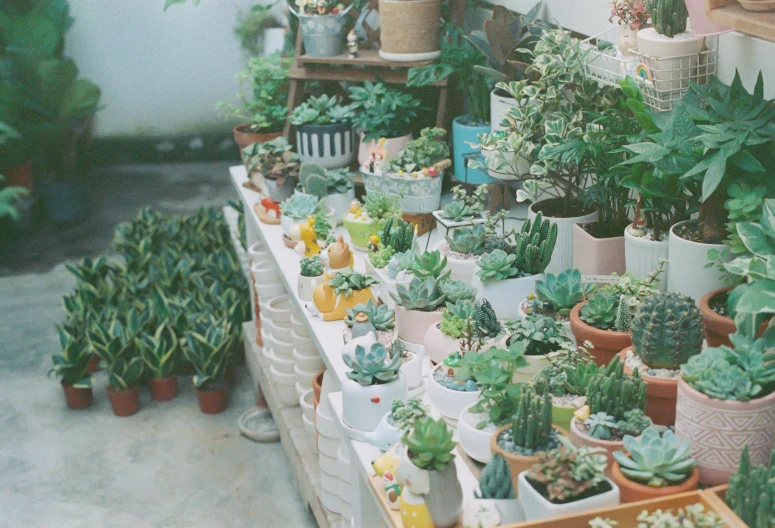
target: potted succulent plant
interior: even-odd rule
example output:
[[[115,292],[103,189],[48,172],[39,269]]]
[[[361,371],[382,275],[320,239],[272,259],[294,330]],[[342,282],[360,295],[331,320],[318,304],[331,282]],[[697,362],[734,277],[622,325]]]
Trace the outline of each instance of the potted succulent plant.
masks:
[[[439,528],[448,528],[458,523],[463,504],[462,489],[458,480],[453,451],[456,445],[452,438],[453,434],[442,419],[434,420],[427,417],[415,422],[411,431],[402,437],[402,446],[399,450],[398,473],[399,481],[403,486],[400,501],[400,510],[402,521],[406,526],[433,526]]]
[[[93,400],[93,394],[91,378],[87,371],[87,366],[91,356],[89,348],[83,341],[78,339],[61,327],[57,327],[62,353],[52,356],[53,366],[49,371],[49,375],[54,373],[61,378],[61,382],[68,408],[79,409],[89,407]]]
[[[473,192],[469,194],[463,186],[458,185],[452,188],[452,200],[441,209],[434,212],[434,215],[457,226],[462,225],[471,224],[478,220],[482,220],[482,214],[487,197],[487,186],[476,186]]]
[[[700,353],[703,339],[702,328],[702,318],[696,304],[691,298],[678,294],[660,292],[643,299],[637,309],[631,323],[631,329],[633,346],[622,351],[621,355],[627,374],[637,369],[647,384],[647,393],[645,413],[656,425],[673,426],[675,419],[677,386],[681,367],[691,357]]]
[[[570,437],[574,445],[605,448],[607,455],[609,472],[613,462],[613,452],[622,450],[622,440],[625,435],[638,436],[652,423],[644,414],[646,391],[646,384],[636,370],[631,377],[625,373],[623,363],[617,355],[608,366],[602,368],[590,378],[586,389],[587,405],[576,411],[570,425]]]
[[[202,321],[199,327],[187,332],[186,336],[187,346],[184,350],[184,354],[193,365],[196,373],[193,378],[200,409],[204,414],[218,414],[224,411],[227,405],[228,395],[228,385],[225,379],[226,370],[234,351],[236,340],[230,320],[218,321],[211,316]]]
[[[354,156],[355,148],[355,139],[352,122],[355,114],[350,105],[339,105],[336,97],[323,94],[319,97],[312,96],[293,109],[288,119],[290,123],[296,127],[296,140],[299,158],[302,163],[315,162],[326,168],[331,169],[349,166]]]
[[[669,496],[695,490],[699,481],[699,472],[696,461],[691,457],[691,447],[689,441],[680,439],[669,429],[662,433],[650,426],[637,438],[627,434],[623,440],[624,451],[613,452],[615,461],[611,469],[612,479],[620,489],[620,498],[623,503],[635,502]]]
[[[372,432],[364,434],[364,441],[377,447],[383,451],[387,451],[401,440],[402,436],[410,433],[415,423],[428,415],[429,409],[419,398],[411,398],[407,400],[393,400],[390,412],[384,415],[376,427]]]
[[[527,365],[516,372],[514,378],[514,382],[525,383],[530,383],[534,375],[550,364],[551,356],[571,345],[571,339],[562,323],[558,322],[553,318],[541,315],[531,315],[505,323],[507,336],[505,344],[510,348],[517,347],[521,348],[527,361]]]
[[[446,306],[442,310],[442,317],[440,322],[430,325],[425,334],[423,341],[425,353],[435,365],[440,363],[450,354],[459,350],[459,342],[467,333],[469,325],[476,329],[477,307],[472,301],[476,291],[471,288],[471,298],[458,298],[454,302],[446,301]],[[446,280],[441,285],[447,285]]]
[[[456,229],[433,247],[442,253],[447,259],[448,264],[452,279],[470,282],[477,270],[476,262],[485,251],[485,227],[479,224],[468,227],[461,227]]]
[[[585,447],[575,448],[562,447],[556,450],[538,453],[535,465],[518,475],[518,493],[527,521],[545,519],[588,510],[594,510],[617,505],[619,501],[619,487],[605,476],[606,458],[601,449]]]
[[[132,357],[115,357],[107,366],[109,378],[108,394],[114,414],[121,417],[133,415],[138,411],[139,406],[138,385],[143,374],[143,359],[139,356]]]
[[[677,436],[691,441],[693,457],[697,460],[700,472],[700,483],[718,485],[727,481],[743,448],[747,443],[753,464],[764,464],[775,440],[775,355],[771,350],[775,345],[775,328],[769,327],[759,339],[739,332],[730,336],[734,349],[725,346],[705,349],[681,366],[681,379],[678,383],[676,421],[675,429]],[[721,446],[714,438],[725,438]]]
[[[269,141],[253,143],[241,151],[242,158],[247,168],[250,181],[254,190],[276,203],[280,203],[288,198],[293,194],[296,184],[296,179],[298,172],[298,157],[292,150],[291,146],[284,137],[278,137]]]
[[[356,346],[354,356],[344,355],[343,360],[350,370],[347,374],[347,379],[342,382],[343,421],[349,427],[360,432],[373,432],[383,416],[390,412],[394,400],[405,400],[407,396],[407,381],[400,373],[402,358],[398,354],[390,356],[382,343],[374,343],[367,349],[361,346]]]
[[[334,57],[342,53],[344,37],[344,32],[347,22],[346,16],[352,5],[344,6],[344,4],[332,2],[311,2],[295,6],[298,11],[289,6],[290,11],[299,18],[299,31],[301,32],[304,46],[304,52],[307,56],[319,58]]]
[[[394,342],[396,321],[394,311],[384,304],[379,304],[371,299],[364,303],[358,304],[352,308],[346,310],[347,315],[344,320],[346,326],[344,336],[345,343],[351,343],[356,339],[370,332],[374,333],[374,340],[381,343],[387,348]],[[357,319],[358,315],[366,316],[367,324],[363,326],[362,321]]]
[[[313,301],[323,320],[327,321],[344,320],[347,315],[346,310],[354,308],[358,304],[365,303],[369,300],[375,300],[371,287],[375,282],[372,277],[349,270],[337,272],[334,276],[317,287],[313,293]]]
[[[379,276],[380,281],[384,283],[387,278],[386,270],[383,270],[388,264],[393,256],[398,253],[404,253],[413,251],[416,238],[414,225],[405,221],[397,216],[393,216],[386,221],[376,244],[370,244],[366,262],[367,270],[372,271]]]
[[[556,275],[547,272],[544,279],[536,281],[535,292],[530,294],[519,306],[520,318],[528,315],[539,314],[549,316],[562,323],[565,328],[570,331],[569,315],[575,306],[583,301],[596,291],[596,285],[592,283],[583,283],[580,271],[576,269],[568,269]]]
[[[491,302],[500,319],[516,319],[519,315],[518,308],[519,304],[513,299],[523,299],[534,290],[536,281],[543,278],[543,273],[550,261],[557,237],[557,226],[540,215],[533,220],[526,220],[519,232],[511,232],[507,237],[505,246],[508,252],[498,248],[483,255],[476,263],[479,268],[472,280],[472,284],[477,290],[477,299],[486,298]]]
[[[333,208],[337,225],[341,224],[345,215],[349,211],[350,205],[355,197],[353,183],[346,168],[337,170],[333,169],[328,169],[319,164],[307,162],[302,164],[299,170],[299,180],[304,192],[317,196],[325,206]]]
[[[441,55],[440,26],[438,22],[441,16],[441,0],[379,0],[380,24],[380,45],[379,56],[386,61],[403,62],[432,61]]]
[[[145,365],[146,371],[150,375],[149,384],[152,398],[156,401],[166,401],[174,398],[177,392],[177,372],[181,348],[174,330],[166,323],[162,323],[153,334],[146,334],[141,336],[138,342],[142,359]]]
[[[280,209],[282,214],[280,218],[282,227],[286,237],[290,234],[291,226],[305,222],[308,217],[314,216],[320,204],[318,197],[308,194],[296,193],[280,204]]]
[[[520,500],[516,499],[508,464],[502,456],[496,455],[482,468],[479,478],[478,489],[475,493],[475,498],[466,501],[464,509],[463,528],[494,528],[498,526],[525,520]]]
[[[298,278],[298,286],[297,291],[300,299],[307,301],[312,301],[314,291],[319,284],[323,282],[324,265],[319,256],[302,257],[300,264],[300,274]]]
[[[402,215],[398,203],[398,199],[385,193],[377,192],[364,197],[363,205],[356,201],[352,202],[350,208],[343,221],[344,226],[348,232],[353,245],[357,249],[365,252],[371,242],[370,238],[374,235],[378,235],[390,219]]]
[[[772,523],[775,501],[775,489],[772,485],[772,476],[775,469],[775,450],[768,460],[761,464],[752,464],[749,453],[749,448],[746,444],[742,451],[739,464],[735,472],[729,477],[729,485],[725,495],[725,501],[745,525],[754,528],[767,528]]]
[[[445,300],[445,296],[439,285],[439,281],[430,275],[425,279],[415,276],[408,285],[397,284],[396,293],[390,292],[391,297],[395,303],[395,308],[399,337],[406,342],[420,344],[424,343],[424,337],[429,327],[441,321],[443,304]]]

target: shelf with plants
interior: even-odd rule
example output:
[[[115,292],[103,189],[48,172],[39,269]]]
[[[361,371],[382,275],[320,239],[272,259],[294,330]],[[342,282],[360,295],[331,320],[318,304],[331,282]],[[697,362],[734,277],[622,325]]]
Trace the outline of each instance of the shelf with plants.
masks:
[[[771,10],[765,11],[745,9],[737,0],[705,0],[706,7],[709,20],[727,27],[770,41],[775,41],[775,12]],[[755,7],[756,2],[747,2]]]

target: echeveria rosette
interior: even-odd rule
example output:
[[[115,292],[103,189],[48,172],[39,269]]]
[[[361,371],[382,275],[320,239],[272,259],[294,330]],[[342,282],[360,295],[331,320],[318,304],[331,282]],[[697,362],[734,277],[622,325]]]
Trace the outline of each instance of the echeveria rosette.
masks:
[[[454,459],[454,450],[457,444],[453,439],[453,433],[448,428],[442,417],[436,420],[427,417],[414,422],[413,431],[402,438],[402,443],[408,448],[410,460],[419,468],[430,470],[441,471]]]
[[[691,455],[691,443],[687,440],[683,440],[667,429],[662,435],[657,429],[650,427],[637,438],[628,435],[624,437],[623,444],[626,452],[618,451],[614,452],[613,456],[620,465],[622,473],[630,480],[653,487],[662,487],[681,484],[690,476],[697,464]]]
[[[596,289],[595,283],[583,283],[580,271],[576,269],[568,269],[555,276],[556,275],[550,273],[546,274],[545,279],[536,281],[536,294],[543,301],[551,303],[554,311],[562,315],[568,316],[573,307],[591,295]]]
[[[519,273],[518,269],[514,266],[516,259],[516,254],[508,254],[502,250],[497,249],[489,253],[484,255],[476,262],[480,269],[476,272],[482,281],[504,280],[516,277]]]

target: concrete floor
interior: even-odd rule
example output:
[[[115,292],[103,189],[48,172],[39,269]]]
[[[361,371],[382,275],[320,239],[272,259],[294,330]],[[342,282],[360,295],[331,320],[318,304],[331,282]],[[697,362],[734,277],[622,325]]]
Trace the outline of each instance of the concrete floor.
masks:
[[[183,380],[177,397],[169,402],[153,402],[146,390],[141,392],[141,412],[129,418],[114,417],[105,393],[107,375],[100,371],[94,378],[95,403],[90,409],[75,411],[66,408],[58,381],[46,378],[51,353],[59,348],[54,326],[61,318],[61,298],[75,283],[62,263],[108,250],[114,224],[132,218],[140,207],[151,204],[166,212],[187,213],[202,205],[223,203],[233,196],[226,163],[106,168],[94,177],[95,208],[92,219],[66,230],[44,229],[25,240],[14,241],[0,256],[0,402],[0,527],[304,527],[317,525],[296,493],[281,444],[258,444],[241,437],[235,424],[241,413],[253,406],[255,397],[247,370],[242,368],[227,411],[212,417],[200,413],[190,379]]]

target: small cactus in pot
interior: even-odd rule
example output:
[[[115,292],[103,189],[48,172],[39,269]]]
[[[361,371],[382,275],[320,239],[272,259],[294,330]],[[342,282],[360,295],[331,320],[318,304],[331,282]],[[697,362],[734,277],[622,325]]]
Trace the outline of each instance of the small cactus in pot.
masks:
[[[646,0],[646,9],[651,16],[651,20],[654,27],[657,32],[667,37],[672,38],[677,35],[686,31],[688,12],[685,4],[685,0]]]

